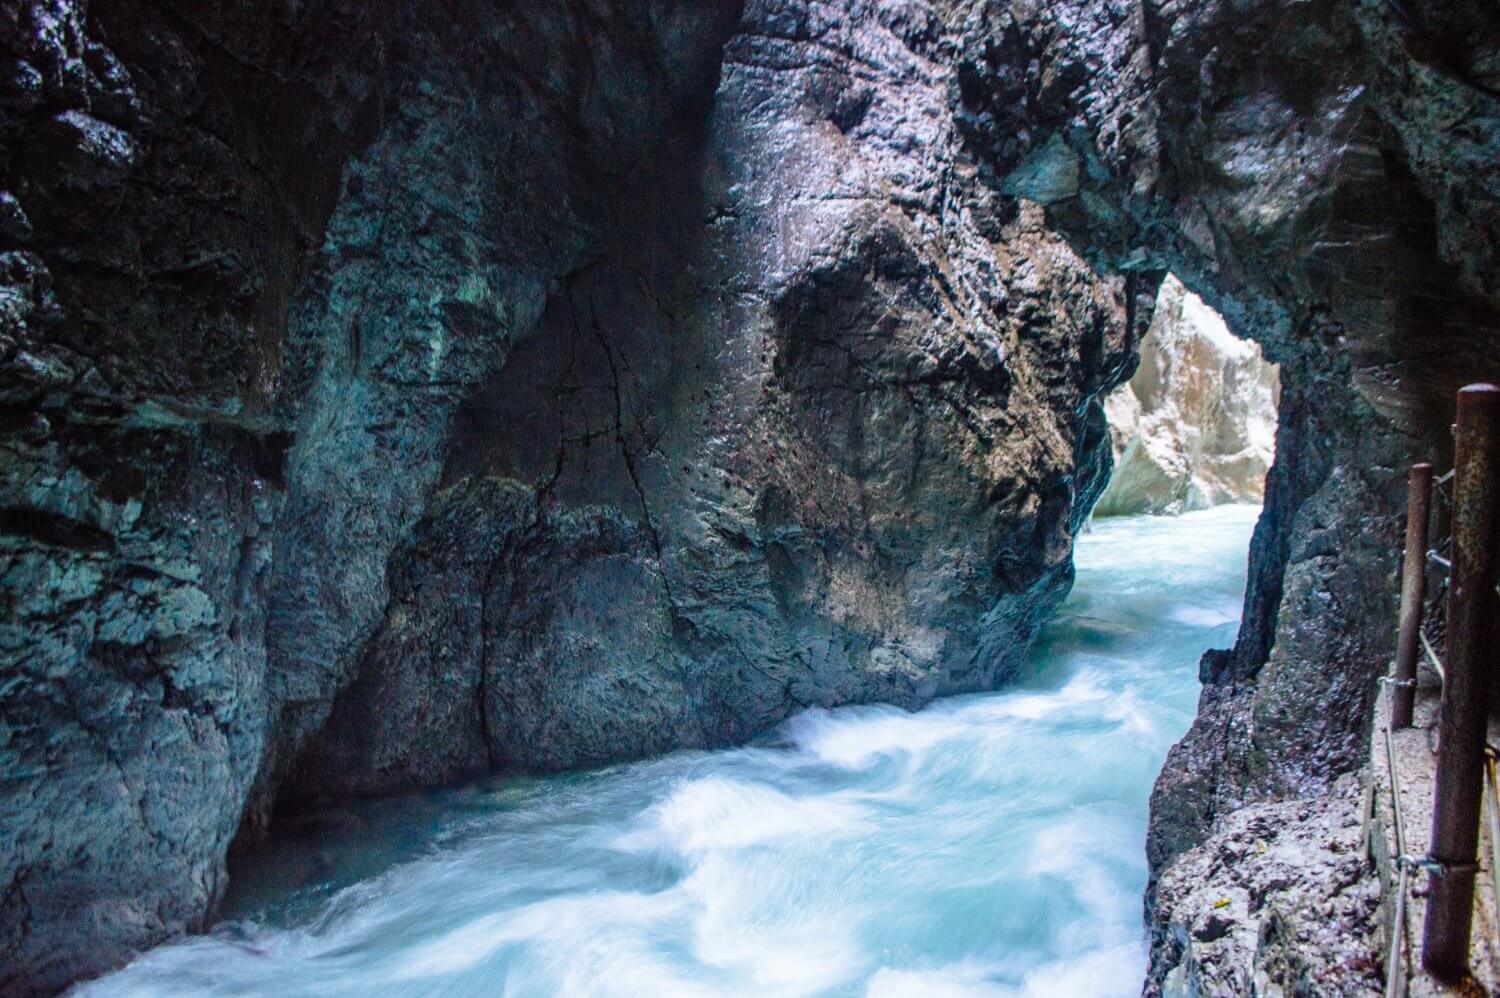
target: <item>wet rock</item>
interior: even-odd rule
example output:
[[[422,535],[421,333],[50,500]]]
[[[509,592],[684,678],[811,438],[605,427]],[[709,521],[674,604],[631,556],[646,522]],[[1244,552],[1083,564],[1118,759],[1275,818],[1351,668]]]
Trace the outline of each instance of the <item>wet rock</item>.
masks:
[[[1048,205],[1076,196],[1079,190],[1080,172],[1080,158],[1059,136],[1055,137],[1021,163],[1005,180],[1004,189],[1006,193],[1043,205]]]
[[[35,67],[24,61],[17,61],[10,68],[8,73],[4,77],[0,96],[8,110],[20,115],[29,114],[44,102],[44,80],[41,73]]]
[[[1170,756],[1154,794],[1148,849],[1154,878],[1248,804],[1318,796],[1363,764],[1376,676],[1389,656],[1404,473],[1414,459],[1450,462],[1453,392],[1465,382],[1495,379],[1500,188],[1494,183],[1500,104],[1482,82],[1500,49],[1500,15],[1463,0],[1411,11],[1384,3],[978,4],[961,78],[965,106],[959,118],[982,169],[997,184],[1061,136],[1082,162],[1078,195],[1049,204],[1046,218],[1103,270],[1174,273],[1280,367],[1281,399],[1276,461],[1267,479],[1264,517],[1252,543],[1244,619],[1234,649],[1206,655],[1199,669],[1205,683],[1196,723]]]
[[[47,990],[208,921],[223,890],[229,841],[261,835],[277,804],[426,783],[497,765],[545,768],[743,737],[803,704],[924,698],[1003,681],[1068,583],[1070,542],[1106,478],[1110,442],[1099,399],[1126,374],[1162,274],[1172,271],[1282,367],[1281,421],[1239,641],[1204,660],[1201,714],[1159,783],[1149,844],[1155,876],[1207,843],[1238,809],[1327,793],[1362,757],[1375,675],[1388,651],[1403,466],[1416,454],[1444,463],[1452,388],[1494,370],[1499,234],[1494,10],[1463,0],[1413,7],[1371,2],[767,2],[716,4],[614,2],[518,5],[231,2],[165,13],[140,1],[0,0],[0,187],[25,206],[31,240],[0,255],[0,596],[2,600],[0,990]],[[1181,918],[1222,951],[1251,924],[1246,915]],[[1281,922],[1260,920],[1268,946],[1296,960]],[[1160,946],[1172,917],[1157,917],[1156,981],[1178,966]]]
[[[29,152],[35,169],[44,172],[49,169],[56,169],[63,184],[83,190],[116,185],[127,176],[139,155],[136,143],[128,133],[80,111],[70,110],[58,115],[37,131]]]
[[[0,192],[0,237],[12,243],[24,243],[31,238],[33,231],[31,224],[18,200],[9,192]]]
[[[461,476],[451,468],[489,446],[489,434],[463,435],[472,410],[527,391],[497,380],[523,342],[564,361],[579,348],[541,325],[549,291],[598,266],[605,235],[632,178],[643,171],[672,132],[700,122],[715,82],[721,46],[734,21],[724,8],[693,13],[672,3],[673,15],[661,24],[626,4],[595,12],[583,8],[479,17],[457,4],[441,18],[404,20],[389,117],[374,144],[350,166],[344,190],[288,324],[286,384],[276,401],[298,433],[287,455],[288,504],[280,520],[268,588],[271,625],[266,634],[270,712],[265,751],[241,834],[250,842],[264,831],[289,773],[302,773],[284,793],[284,808],[310,795],[413,785],[393,769],[382,781],[352,765],[326,780],[324,760],[343,757],[334,742],[361,734],[336,720],[326,739],[310,745],[366,659],[390,667],[390,654],[371,651],[370,642],[390,614],[392,559],[402,560],[433,498]],[[429,761],[418,756],[433,744],[407,709],[421,702],[421,686],[395,675],[405,707],[379,702],[373,678],[350,695],[392,715],[369,723],[350,706],[338,715],[375,729],[389,724],[392,751],[414,732],[407,772],[450,771],[461,756],[467,772],[484,771],[486,757],[458,744]],[[433,712],[458,717],[458,686],[443,682],[429,691]],[[553,412],[574,386],[539,400],[530,416]],[[508,531],[512,525],[499,514],[494,524],[465,519],[477,532]],[[612,393],[590,397],[600,419],[615,412]],[[556,443],[529,430],[519,434],[527,448]],[[632,493],[622,509],[637,518],[641,502]],[[438,591],[413,580],[413,599]],[[472,686],[463,693],[463,706],[481,702]],[[599,346],[590,333],[581,346],[596,355]],[[591,89],[600,77],[616,81],[602,92]],[[606,384],[596,369],[589,386]]]
[[[1497,375],[1492,339],[1500,304],[1493,279],[1500,204],[1493,178],[1500,105],[1471,75],[1500,49],[1500,16],[1466,2],[1440,3],[1411,18],[1389,4],[1310,3],[989,5],[973,45],[965,122],[974,148],[1001,178],[1060,134],[1083,162],[1079,195],[1048,206],[1048,219],[1101,268],[1173,272],[1280,366],[1281,400],[1275,463],[1267,479],[1265,515],[1252,543],[1244,620],[1234,649],[1205,656],[1199,718],[1169,758],[1154,794],[1148,850],[1155,878],[1249,804],[1316,797],[1363,763],[1377,676],[1389,655],[1404,471],[1414,459],[1449,462],[1453,393],[1461,384]],[[1442,108],[1466,116],[1462,135],[1443,122]],[[998,44],[979,45],[995,24],[1005,25]],[[1048,96],[1047,78],[1068,81]]]
[[[1205,843],[1183,854],[1155,885],[1155,917],[1164,928],[1153,940],[1152,973],[1144,994],[1172,998],[1207,996],[1374,995],[1383,992],[1382,969],[1378,956],[1376,914],[1381,898],[1378,876],[1366,858],[1359,809],[1362,798],[1358,780],[1347,776],[1327,795],[1313,801],[1255,805],[1234,812]]]
[[[11,409],[3,495],[4,689],[0,964],[7,990],[48,989],[209,921],[224,887],[228,846],[261,836],[277,805],[437,782],[493,767],[547,769],[746,738],[801,706],[885,698],[907,704],[1003,681],[1070,582],[1070,543],[1104,481],[1109,445],[1099,399],[1125,375],[1155,282],[1099,278],[1027,208],[960,166],[953,11],[940,5],[757,4],[738,30],[733,5],[579,3],[546,10],[236,2],[165,19],[155,7],[123,0],[84,10],[69,2],[0,4],[10,77],[0,183],[26,210],[31,242],[3,256],[1,396]]]
[[[225,883],[225,854],[238,825],[264,737],[264,580],[280,489],[268,475],[276,447],[262,402],[276,374],[280,317],[296,283],[298,187],[317,176],[319,160],[305,156],[294,176],[262,156],[253,135],[264,120],[248,94],[284,109],[276,143],[295,154],[304,149],[295,121],[317,136],[337,170],[354,142],[338,119],[350,109],[336,86],[316,84],[336,50],[358,63],[372,55],[362,17],[345,18],[336,37],[318,17],[258,33],[279,54],[264,74],[204,42],[212,14],[195,27],[128,4],[0,3],[0,64],[10,87],[0,119],[0,184],[23,209],[31,233],[24,249],[0,252],[0,397],[4,403],[5,460],[0,463],[0,763],[0,922],[0,992],[46,992],[117,963],[153,942],[205,926]],[[189,103],[162,82],[204,61],[217,66],[210,92]],[[16,213],[8,210],[6,239],[20,238]]]
[[[498,767],[557,769],[685,746],[718,746],[744,740],[805,706],[880,700],[915,706],[941,694],[994,687],[1016,671],[1033,633],[1069,588],[1072,538],[1102,485],[1108,446],[1099,399],[1127,372],[1135,337],[1129,281],[1102,281],[1040,224],[1040,212],[947,171],[961,141],[952,123],[951,31],[934,18],[891,22],[874,8],[842,11],[788,2],[751,8],[728,43],[710,117],[677,130],[612,188],[592,261],[549,294],[538,326],[462,407],[444,474],[455,503],[430,510],[418,536],[448,533],[444,509],[462,517],[471,548],[496,551],[475,569],[404,547],[409,593],[375,633],[356,682],[307,751],[286,794],[297,799],[399,789],[437,772],[452,776]],[[464,735],[429,741],[422,717],[454,718]],[[486,516],[497,490],[535,513]],[[413,654],[445,680],[423,686],[408,675]]]

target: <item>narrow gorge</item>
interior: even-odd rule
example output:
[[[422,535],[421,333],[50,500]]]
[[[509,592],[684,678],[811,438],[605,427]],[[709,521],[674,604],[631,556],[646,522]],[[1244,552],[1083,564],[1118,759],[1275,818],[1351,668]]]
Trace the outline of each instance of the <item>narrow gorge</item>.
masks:
[[[1377,685],[1392,658],[1407,467],[1453,463],[1454,390],[1500,374],[1500,9],[1471,0],[561,0],[550,5],[341,0],[0,0],[0,994],[88,993],[109,994],[558,993],[1375,994],[1382,988],[1380,887],[1358,846]],[[1068,869],[1004,836],[1024,833],[1086,857]]]

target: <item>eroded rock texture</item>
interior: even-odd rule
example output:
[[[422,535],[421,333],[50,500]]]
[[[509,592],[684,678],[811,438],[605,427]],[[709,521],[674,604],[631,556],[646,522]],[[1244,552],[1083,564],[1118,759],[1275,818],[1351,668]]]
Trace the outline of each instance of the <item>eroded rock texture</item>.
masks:
[[[1228,503],[1263,501],[1266,475],[1274,457],[1278,380],[1275,366],[1266,363],[1257,344],[1234,337],[1212,310],[1170,275],[1162,282],[1151,324],[1139,347],[1140,363],[1130,381],[1107,397],[1105,404],[1113,446],[1114,467],[1108,486],[1094,509],[1097,516],[1176,513]]]
[[[1100,399],[1131,360],[1123,281],[1099,282],[1040,218],[953,165],[962,152],[951,109],[953,37],[933,11],[920,6],[763,4],[751,7],[728,45],[712,114],[699,131],[670,137],[654,160],[620,182],[597,255],[553,290],[538,328],[461,412],[441,498],[398,561],[403,584],[373,639],[365,666],[306,762],[294,792],[327,795],[386,790],[501,766],[553,769],[688,745],[721,745],[745,738],[804,706],[878,700],[914,705],[940,694],[993,687],[1017,667],[1033,632],[1069,586],[1071,539],[1102,485],[1107,444]],[[432,716],[447,718],[436,757],[425,751]]]
[[[1159,985],[1164,998],[1218,995],[1272,996],[1285,995],[1360,996],[1382,994],[1383,965],[1378,940],[1380,885],[1370,874],[1359,804],[1362,791],[1357,777],[1343,776],[1329,793],[1303,800],[1258,803],[1235,811],[1221,822],[1210,840],[1184,854],[1159,880],[1154,901],[1164,930],[1154,937],[1153,966],[1169,968]]]
[[[205,924],[225,883],[225,854],[237,829],[259,833],[281,775],[356,669],[362,644],[385,609],[387,558],[421,516],[441,474],[453,412],[504,360],[512,339],[535,328],[550,282],[585,263],[593,231],[586,215],[674,118],[703,113],[734,11],[664,3],[567,6],[543,12],[452,5],[68,3],[0,3],[4,122],[0,393],[5,420],[0,553],[5,678],[0,686],[0,991],[46,990],[119,961],[136,948]]]
[[[279,413],[287,378],[285,329],[306,245],[320,240],[346,153],[370,133],[379,110],[378,82],[354,68],[379,61],[379,23],[362,5],[255,10],[251,5],[163,8],[153,4],[0,3],[0,215],[0,409],[4,418],[0,495],[0,992],[43,990],[122,959],[133,948],[203,924],[224,883],[224,857],[258,764],[266,723],[265,574],[286,489],[287,451],[296,427]]]
[[[211,918],[232,838],[253,842],[279,804],[442,782],[491,768],[549,769],[744,738],[801,706],[877,699],[908,703],[1003,682],[1070,581],[1071,539],[1104,482],[1109,446],[1099,399],[1127,374],[1155,282],[1097,276],[1031,207],[992,187],[970,162],[955,110],[961,25],[943,4],[752,4],[620,3],[491,6],[234,3],[214,7],[53,0],[0,5],[5,21],[5,337],[4,648],[0,959],[6,990],[47,990]]]
[[[1280,426],[1263,519],[1253,543],[1244,622],[1235,648],[1205,657],[1199,719],[1173,752],[1157,786],[1148,849],[1155,875],[1219,832],[1236,809],[1258,802],[1320,795],[1362,762],[1375,678],[1389,657],[1404,468],[1415,455],[1446,462],[1453,391],[1464,382],[1494,378],[1500,188],[1494,181],[1500,143],[1500,14],[1473,3],[1315,2],[988,4],[974,46],[988,45],[963,76],[973,103],[972,140],[991,157],[998,184],[1032,190],[1049,202],[1048,219],[1103,269],[1168,269],[1222,313],[1236,333],[1256,339],[1282,374]],[[1159,946],[1148,991],[1173,968]]]
[[[1214,839],[1238,807],[1322,794],[1361,759],[1375,675],[1388,652],[1402,467],[1414,453],[1442,461],[1451,390],[1496,371],[1490,343],[1500,302],[1499,14],[1475,0],[1406,5],[1385,0],[755,0],[749,4],[600,0],[548,4],[0,0],[0,395],[4,448],[1,506],[0,987],[44,991],[211,917],[231,838],[259,836],[277,803],[445,781],[487,767],[551,768],[743,737],[802,704],[923,698],[1001,682],[1068,583],[1071,536],[1102,486],[1109,447],[1098,399],[1127,373],[1161,275],[1170,269],[1282,366],[1281,423],[1239,643],[1204,660],[1201,716],[1159,783],[1150,842],[1154,871]],[[1150,989],[1173,970],[1170,948],[1158,946]]]

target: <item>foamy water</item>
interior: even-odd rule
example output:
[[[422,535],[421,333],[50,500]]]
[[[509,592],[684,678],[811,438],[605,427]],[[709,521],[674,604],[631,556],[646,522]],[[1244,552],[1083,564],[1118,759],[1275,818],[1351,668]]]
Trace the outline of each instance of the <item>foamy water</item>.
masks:
[[[504,782],[362,806],[239,869],[230,920],[213,933],[149,952],[122,972],[81,989],[88,996],[252,995],[307,996],[611,995],[1125,996],[1138,994],[1146,959],[1141,914],[1148,795],[1166,751],[1192,720],[1198,655],[1233,639],[1255,509],[1232,507],[1170,519],[1132,518],[1102,522],[1078,544],[1076,592],[1036,646],[1030,677],[1004,693],[949,698],[915,714],[881,706],[804,712],[758,745],[737,750],[688,753],[561,778]]]

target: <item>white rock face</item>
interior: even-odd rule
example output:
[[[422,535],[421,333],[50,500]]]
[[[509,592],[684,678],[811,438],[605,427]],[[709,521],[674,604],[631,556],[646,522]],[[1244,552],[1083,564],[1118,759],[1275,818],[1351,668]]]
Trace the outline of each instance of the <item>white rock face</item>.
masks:
[[[1159,293],[1154,320],[1141,346],[1141,364],[1133,379],[1105,401],[1114,445],[1115,472],[1096,508],[1096,516],[1180,512],[1234,502],[1259,502],[1264,496],[1264,478],[1273,459],[1279,388],[1277,368],[1264,360],[1258,345],[1232,336],[1219,315],[1169,274]]]

